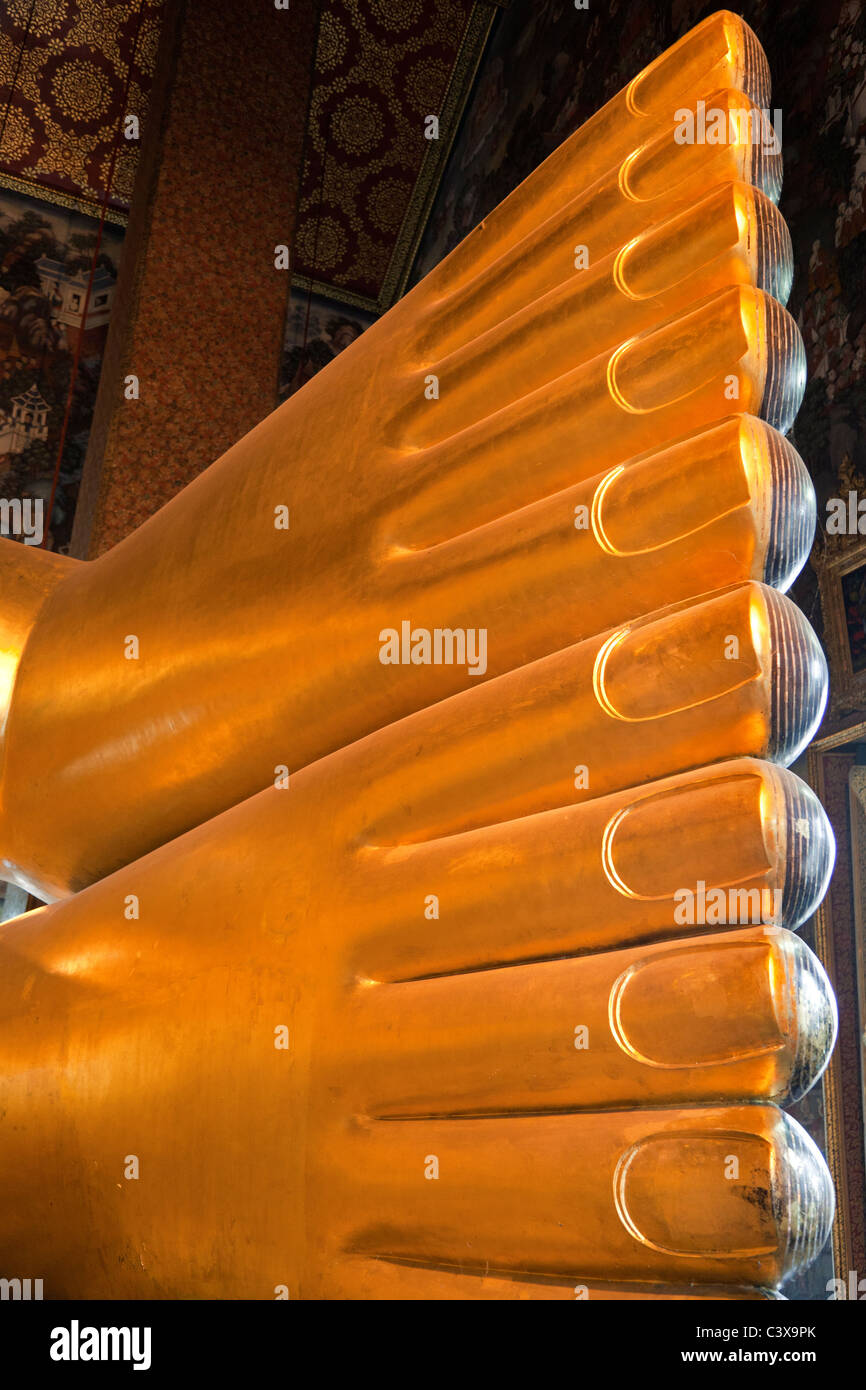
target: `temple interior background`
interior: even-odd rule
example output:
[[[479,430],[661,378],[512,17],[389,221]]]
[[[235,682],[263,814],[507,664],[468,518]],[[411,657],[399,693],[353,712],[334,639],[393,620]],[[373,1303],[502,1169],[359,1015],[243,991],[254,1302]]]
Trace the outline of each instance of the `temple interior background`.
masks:
[[[95,557],[119,541],[366,330],[628,79],[717,6],[625,0],[580,12],[570,0],[294,0],[283,8],[257,0],[257,24],[249,24],[250,0],[6,0],[0,49],[0,486],[4,498],[43,499],[49,516],[45,545],[80,558]],[[839,1197],[833,1244],[787,1296],[821,1298],[835,1271],[866,1270],[863,1051],[866,1010],[866,534],[832,534],[825,525],[828,499],[866,492],[866,17],[852,0],[758,0],[738,7],[766,48],[783,125],[784,183],[780,206],[794,239],[795,276],[790,308],[806,343],[809,385],[791,437],[814,479],[820,520],[812,554],[791,593],[821,637],[831,669],[831,699],[823,727],[795,769],[818,791],[837,835],[838,861],[828,898],[803,934],[827,966],[840,1002],[840,1042],[825,1078],[794,1111],[828,1157]],[[4,886],[4,918],[37,905],[21,889]]]

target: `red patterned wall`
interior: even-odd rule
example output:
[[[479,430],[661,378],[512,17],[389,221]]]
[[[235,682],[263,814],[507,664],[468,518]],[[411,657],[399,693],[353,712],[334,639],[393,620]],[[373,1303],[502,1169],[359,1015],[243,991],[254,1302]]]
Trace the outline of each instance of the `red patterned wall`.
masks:
[[[0,169],[15,186],[62,200],[64,196],[83,210],[97,210],[105,199],[115,211],[125,212],[130,201],[139,146],[122,136],[123,117],[130,113],[145,121],[156,56],[164,0],[23,0],[4,0],[0,28]]]
[[[133,204],[119,289],[123,303],[113,317],[73,538],[73,553],[94,555],[110,547],[146,519],[273,408],[289,276],[274,267],[274,245],[291,244],[316,27],[315,0],[294,0],[288,12],[245,0],[185,0],[180,7],[176,62],[153,150],[153,176],[143,167]],[[134,373],[140,380],[140,399],[123,400],[123,378]]]

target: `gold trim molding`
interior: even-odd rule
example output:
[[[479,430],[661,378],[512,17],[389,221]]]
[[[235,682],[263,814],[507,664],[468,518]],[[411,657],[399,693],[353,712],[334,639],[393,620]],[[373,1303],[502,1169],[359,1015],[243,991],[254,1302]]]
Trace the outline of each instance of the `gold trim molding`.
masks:
[[[448,132],[446,140],[430,141],[401,226],[379,296],[380,312],[384,312],[405,293],[406,284],[456,137],[496,14],[496,8],[485,3],[475,3],[456,58],[440,115],[440,130],[444,128]]]
[[[850,1202],[848,1188],[843,1117],[844,1113],[840,1054],[836,1047],[821,1082],[824,1099],[826,1155],[837,1197],[832,1233],[834,1276],[847,1287],[849,1273],[854,1267],[851,1234],[848,1219]],[[808,749],[806,779],[821,801],[825,802],[824,754],[839,750],[844,744],[866,736],[866,722],[814,742]],[[826,896],[814,915],[815,948],[831,979],[835,978],[836,970],[830,899]],[[852,879],[856,871],[856,855],[862,851],[856,850],[852,823],[851,850],[851,865]],[[864,1002],[861,997],[859,1003],[862,1009]]]
[[[102,205],[55,189],[48,185],[35,181],[29,181],[0,171],[0,187],[57,206],[82,213],[98,222],[102,214]],[[104,213],[105,221],[124,227],[128,224],[128,215],[108,206]]]

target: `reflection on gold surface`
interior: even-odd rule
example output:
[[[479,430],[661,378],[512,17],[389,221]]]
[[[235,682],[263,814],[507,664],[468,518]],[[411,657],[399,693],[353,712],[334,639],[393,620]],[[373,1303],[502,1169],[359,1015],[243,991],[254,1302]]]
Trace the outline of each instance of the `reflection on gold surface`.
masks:
[[[41,1269],[52,1297],[301,1298],[557,1298],[581,1284],[596,1298],[763,1298],[818,1255],[833,1221],[833,1185],[813,1141],[780,1109],[817,1083],[836,1039],[836,1004],[822,964],[794,933],[822,899],[833,864],[833,837],[819,801],[787,768],[815,732],[826,700],[826,661],[803,615],[782,593],[808,555],[815,497],[801,460],[783,438],[803,391],[803,345],[780,304],[790,280],[790,246],[772,206],[779,165],[746,147],[678,147],[670,136],[673,106],[723,83],[722,104],[766,97],[765,64],[751,30],[726,13],[707,20],[592,119],[407,298],[125,543],[88,565],[0,544],[0,651],[6,654],[0,844],[8,873],[62,900],[4,925],[0,940],[0,1149],[7,1178],[0,1237],[13,1266]],[[579,216],[596,249],[585,281],[568,264]],[[485,667],[465,661],[468,633],[484,635]],[[406,633],[393,662],[380,660],[381,633]]]

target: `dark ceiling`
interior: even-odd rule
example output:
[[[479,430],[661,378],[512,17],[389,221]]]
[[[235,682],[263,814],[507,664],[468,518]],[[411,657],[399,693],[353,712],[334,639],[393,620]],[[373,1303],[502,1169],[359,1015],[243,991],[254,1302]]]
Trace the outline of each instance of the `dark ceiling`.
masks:
[[[378,313],[387,308],[401,293],[498,5],[491,0],[322,0],[299,204],[294,261],[295,283]],[[60,203],[124,222],[132,193],[138,146],[117,137],[124,113],[135,112],[143,122],[154,72],[163,0],[4,0],[0,34],[0,183]],[[425,117],[438,116],[439,139],[425,138]]]

